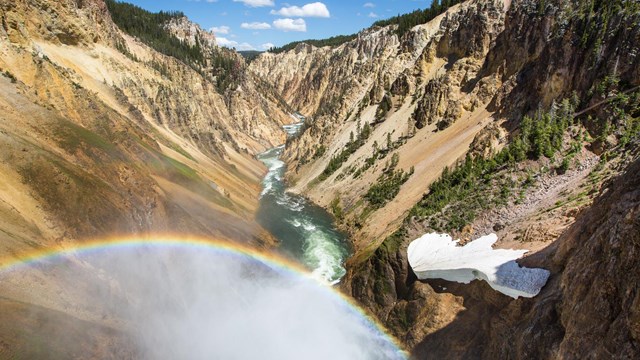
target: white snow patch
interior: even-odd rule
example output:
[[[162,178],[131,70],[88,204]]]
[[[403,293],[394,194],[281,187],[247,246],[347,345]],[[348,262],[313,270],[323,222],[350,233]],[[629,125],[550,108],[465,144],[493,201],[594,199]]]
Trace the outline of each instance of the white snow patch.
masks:
[[[546,269],[521,267],[515,261],[529,250],[493,249],[492,245],[497,241],[497,236],[493,234],[481,237],[463,246],[458,246],[459,239],[454,241],[448,234],[429,233],[415,240],[410,244],[407,251],[409,264],[420,280],[437,278],[466,284],[475,279],[486,280],[493,289],[514,298],[536,296],[547,281],[550,274]]]

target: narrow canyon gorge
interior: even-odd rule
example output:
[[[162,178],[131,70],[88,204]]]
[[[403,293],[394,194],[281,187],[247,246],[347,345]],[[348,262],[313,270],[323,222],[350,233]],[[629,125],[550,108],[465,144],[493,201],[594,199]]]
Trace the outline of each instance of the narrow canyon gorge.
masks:
[[[115,0],[0,0],[0,358],[130,359],[149,358],[522,359],[633,359],[640,356],[640,55],[640,2],[625,0],[491,0],[437,1],[412,13],[381,20],[351,36],[296,42],[251,56],[220,46],[217,37],[179,12],[153,12]],[[411,249],[428,249],[447,233],[443,247],[472,248],[476,239],[491,239],[485,252],[463,254],[481,266],[455,268],[456,256],[446,258],[456,276],[438,276],[438,251],[413,273],[420,256],[411,256]],[[498,267],[482,256],[509,249],[511,266],[521,266],[545,279],[529,287],[497,280]]]

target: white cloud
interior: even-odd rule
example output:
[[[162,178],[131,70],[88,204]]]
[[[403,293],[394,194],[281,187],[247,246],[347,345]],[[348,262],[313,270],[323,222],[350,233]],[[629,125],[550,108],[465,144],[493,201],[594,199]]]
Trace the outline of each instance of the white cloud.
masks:
[[[241,2],[250,7],[256,7],[273,6],[275,5],[273,0],[232,0],[235,2]]]
[[[368,8],[374,8],[376,5],[375,4],[371,2],[368,2],[364,4],[363,7]]]
[[[229,34],[230,30],[230,27],[226,26],[221,26],[217,27],[211,27],[209,30],[215,34]]]
[[[258,22],[246,23],[246,22],[241,24],[241,28],[245,29],[260,30],[270,29],[271,25],[267,23],[263,22]]]
[[[233,47],[238,45],[238,43],[236,41],[230,40],[224,37],[218,37],[217,36],[216,41],[219,46],[229,47]]]
[[[306,32],[306,22],[302,19],[297,19],[286,18],[282,19],[278,19],[272,22],[275,28],[284,31],[293,31]]]
[[[273,10],[272,9],[271,14],[275,15],[279,15],[293,17],[317,17],[328,18],[330,17],[330,13],[328,9],[324,3],[320,2],[313,2],[305,5],[301,7],[295,6],[284,7],[277,11]]]
[[[272,43],[268,43],[270,42],[266,43],[265,43],[261,45],[261,47],[262,49],[267,50],[276,46]]]
[[[375,13],[374,12],[370,12],[367,16],[371,18],[378,18],[379,16]]]
[[[237,41],[226,39],[228,38],[222,37],[217,37],[216,40],[217,44],[220,46],[231,48],[236,48],[236,49],[241,51],[246,50],[257,50],[250,44],[245,42],[241,43],[238,43]]]

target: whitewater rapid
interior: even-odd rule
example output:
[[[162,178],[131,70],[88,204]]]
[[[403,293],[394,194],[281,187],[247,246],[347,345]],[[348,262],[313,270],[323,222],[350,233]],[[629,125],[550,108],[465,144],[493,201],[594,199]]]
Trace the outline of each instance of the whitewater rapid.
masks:
[[[279,158],[284,149],[284,144],[263,153],[257,157],[268,167],[268,172],[265,176],[262,183],[263,187],[257,220],[280,241],[280,251],[285,255],[301,263],[311,270],[313,275],[332,284],[339,282],[346,272],[344,262],[349,254],[349,245],[346,237],[335,228],[332,217],[321,208],[307,201],[304,197],[287,192],[284,180],[285,163]],[[302,121],[295,124],[285,126],[284,130],[291,136],[295,136],[303,125]]]

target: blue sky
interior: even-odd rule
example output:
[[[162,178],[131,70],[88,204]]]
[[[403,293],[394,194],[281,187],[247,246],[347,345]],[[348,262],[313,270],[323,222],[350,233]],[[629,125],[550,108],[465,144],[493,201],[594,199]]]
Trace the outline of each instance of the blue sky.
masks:
[[[161,10],[179,10],[206,29],[212,29],[218,38],[218,44],[242,50],[263,50],[272,45],[280,46],[296,40],[327,38],[331,36],[351,34],[369,26],[376,20],[390,17],[395,15],[430,6],[432,0],[300,0],[281,1],[277,0],[123,0],[137,5],[154,12]]]

